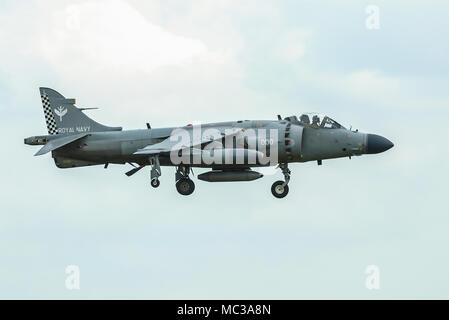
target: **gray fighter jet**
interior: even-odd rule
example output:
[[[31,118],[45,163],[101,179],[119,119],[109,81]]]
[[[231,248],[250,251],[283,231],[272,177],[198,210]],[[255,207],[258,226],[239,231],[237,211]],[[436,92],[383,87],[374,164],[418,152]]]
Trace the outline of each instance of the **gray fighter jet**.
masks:
[[[262,178],[262,174],[250,168],[278,166],[284,175],[284,181],[274,181],[271,190],[273,195],[278,198],[283,198],[289,193],[288,185],[291,173],[287,164],[295,162],[317,161],[318,165],[325,159],[356,156],[383,152],[393,147],[393,143],[382,136],[349,130],[327,116],[310,113],[303,114],[299,117],[292,116],[282,119],[280,115],[274,120],[244,120],[165,128],[153,128],[147,123],[147,129],[131,130],[124,130],[120,127],[111,127],[100,124],[89,118],[83,111],[93,108],[79,108],[75,106],[75,99],[68,99],[51,88],[40,88],[40,92],[48,131],[48,135],[35,136],[24,139],[26,145],[44,145],[35,155],[41,155],[51,152],[57,168],[70,168],[97,165],[130,164],[133,168],[125,174],[131,176],[146,166],[151,167],[150,174],[151,187],[157,188],[160,184],[161,166],[176,166],[175,182],[178,192],[183,195],[191,195],[196,187],[190,177],[194,167],[210,168],[211,170],[199,175],[198,179],[210,182],[241,181],[250,181]]]

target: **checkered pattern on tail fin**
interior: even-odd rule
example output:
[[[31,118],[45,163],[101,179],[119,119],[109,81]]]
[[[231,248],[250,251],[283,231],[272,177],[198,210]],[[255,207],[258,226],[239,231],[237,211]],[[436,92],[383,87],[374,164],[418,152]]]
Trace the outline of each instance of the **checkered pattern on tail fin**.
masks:
[[[41,96],[44,113],[47,126],[48,132],[51,135],[57,134],[58,132],[56,124],[53,113],[51,109],[50,101],[48,95],[44,92]]]

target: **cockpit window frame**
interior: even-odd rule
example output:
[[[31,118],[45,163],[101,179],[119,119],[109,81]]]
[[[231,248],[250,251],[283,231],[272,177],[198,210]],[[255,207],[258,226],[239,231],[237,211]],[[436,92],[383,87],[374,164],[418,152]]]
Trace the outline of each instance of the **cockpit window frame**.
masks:
[[[301,125],[317,129],[346,129],[336,121],[329,117],[323,114],[313,113],[305,113],[300,116],[298,121]]]

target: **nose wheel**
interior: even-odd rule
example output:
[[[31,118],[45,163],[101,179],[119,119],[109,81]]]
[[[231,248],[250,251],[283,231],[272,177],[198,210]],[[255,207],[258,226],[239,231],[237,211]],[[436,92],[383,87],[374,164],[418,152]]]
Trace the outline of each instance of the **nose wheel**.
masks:
[[[288,183],[289,183],[291,171],[288,169],[288,165],[285,163],[283,163],[278,165],[281,169],[284,176],[285,181],[281,181],[281,180],[274,182],[271,188],[271,191],[274,197],[279,198],[283,198],[288,194],[289,190]]]
[[[279,198],[283,198],[288,194],[289,190],[288,184],[284,186],[284,181],[279,181],[281,180],[274,182],[271,188],[271,191],[274,197]]]

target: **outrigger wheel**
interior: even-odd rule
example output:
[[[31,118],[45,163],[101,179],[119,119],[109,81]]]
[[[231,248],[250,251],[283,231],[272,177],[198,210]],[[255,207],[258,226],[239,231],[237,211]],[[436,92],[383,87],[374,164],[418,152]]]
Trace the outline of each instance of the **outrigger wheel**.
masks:
[[[151,180],[151,185],[154,189],[155,188],[159,187],[160,183],[159,179],[158,179],[161,175],[161,170],[159,160],[157,155],[149,157],[149,161],[151,166],[150,176]]]
[[[156,188],[160,186],[160,182],[159,179],[155,178],[156,179],[152,179],[151,182],[151,186],[154,188]]]
[[[288,193],[289,192],[289,188],[287,184],[286,185],[284,181],[279,180],[279,181],[274,182],[271,188],[271,191],[273,195],[277,198],[281,198],[285,197]]]
[[[193,181],[191,179],[187,178],[180,178],[176,183],[176,188],[179,193],[186,196],[189,195],[193,193],[195,189],[195,185]]]

